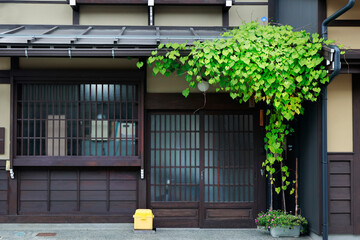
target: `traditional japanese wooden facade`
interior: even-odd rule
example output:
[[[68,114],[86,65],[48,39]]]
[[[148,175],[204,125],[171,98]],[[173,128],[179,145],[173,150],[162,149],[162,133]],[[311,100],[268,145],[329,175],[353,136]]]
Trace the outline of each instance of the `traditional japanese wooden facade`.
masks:
[[[264,119],[259,115],[264,106],[239,103],[210,89],[206,96],[206,108],[196,111],[204,105],[204,95],[195,89],[186,100],[180,93],[186,86],[185,79],[174,75],[168,78],[153,75],[150,67],[137,68],[136,63],[147,58],[159,43],[212,39],[219,36],[230,27],[238,26],[244,21],[259,20],[263,17],[312,32],[321,32],[321,22],[348,1],[329,0],[295,1],[277,0],[228,1],[224,0],[155,0],[154,5],[148,0],[78,0],[74,1],[56,0],[24,0],[8,1],[0,0],[0,163],[0,222],[131,222],[136,208],[151,208],[155,215],[155,227],[254,227],[253,220],[258,212],[266,209],[268,187],[265,177],[261,175],[261,163],[265,156],[263,148]],[[328,86],[329,227],[330,234],[360,234],[359,148],[358,107],[360,99],[359,70],[359,2],[355,7],[328,27],[329,38],[344,44],[347,53],[342,60],[342,73]],[[295,121],[296,134],[289,139],[288,158],[290,165],[298,156],[300,169],[300,205],[303,215],[309,220],[311,231],[321,236],[321,104],[307,104],[305,115]],[[11,179],[10,168],[14,175]]]
[[[150,55],[159,43],[192,41],[216,38],[229,27],[268,16],[270,7],[268,1],[252,2],[214,0],[178,1],[156,0],[153,6],[148,6],[148,1],[94,1],[78,0],[74,1],[0,1],[0,92],[1,115],[0,127],[4,127],[4,136],[0,135],[0,144],[3,148],[0,190],[0,222],[133,222],[132,216],[137,208],[152,208],[155,215],[155,227],[254,227],[254,218],[260,210],[266,210],[266,178],[260,174],[261,162],[264,158],[263,141],[264,126],[260,122],[260,106],[241,105],[224,94],[215,94],[212,89],[206,95],[207,102],[204,109],[193,113],[204,104],[204,95],[195,90],[186,100],[180,93],[186,85],[184,78],[173,76],[166,78],[152,75],[151,68],[137,69],[136,63]],[[10,169],[15,173],[11,179]]]

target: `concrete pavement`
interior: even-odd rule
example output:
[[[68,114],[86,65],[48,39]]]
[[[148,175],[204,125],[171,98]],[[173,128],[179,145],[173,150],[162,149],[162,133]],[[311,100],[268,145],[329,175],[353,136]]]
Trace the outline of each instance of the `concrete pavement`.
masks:
[[[133,233],[133,224],[0,224],[0,240],[114,240],[198,240],[267,240],[274,239],[268,233],[253,229],[169,229],[161,228],[156,230],[156,233]],[[311,240],[311,237],[301,237],[300,240]],[[294,238],[281,238],[281,240],[294,240]]]

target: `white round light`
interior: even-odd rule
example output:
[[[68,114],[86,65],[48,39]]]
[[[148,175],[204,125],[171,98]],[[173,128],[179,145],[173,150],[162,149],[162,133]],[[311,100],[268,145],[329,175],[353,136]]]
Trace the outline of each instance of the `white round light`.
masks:
[[[206,92],[209,88],[209,84],[208,82],[203,80],[204,81],[199,82],[197,85],[198,89],[202,92]]]

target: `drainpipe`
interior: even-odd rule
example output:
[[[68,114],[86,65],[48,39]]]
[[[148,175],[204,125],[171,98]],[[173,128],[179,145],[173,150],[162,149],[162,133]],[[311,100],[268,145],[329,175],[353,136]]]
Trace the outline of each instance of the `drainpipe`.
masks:
[[[340,49],[336,46],[330,46],[330,48],[334,50],[334,69],[333,73],[329,77],[329,83],[323,87],[322,94],[322,217],[323,221],[322,230],[323,240],[328,240],[328,169],[327,146],[327,87],[331,82],[340,72],[341,67],[340,58]],[[349,0],[347,5],[338,11],[328,18],[323,21],[322,26],[322,37],[326,40],[328,36],[327,29],[328,24],[346,12],[354,6],[356,0]]]

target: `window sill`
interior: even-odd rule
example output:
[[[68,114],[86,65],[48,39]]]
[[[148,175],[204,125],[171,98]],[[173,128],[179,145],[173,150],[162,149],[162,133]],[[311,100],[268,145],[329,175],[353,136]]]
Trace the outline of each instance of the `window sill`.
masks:
[[[17,156],[13,161],[13,166],[17,167],[18,166],[78,166],[99,167],[103,166],[124,167],[136,167],[141,166],[141,161],[140,157],[136,156],[120,157],[116,157],[112,156],[112,157],[103,156],[99,157],[93,156],[81,156],[83,157],[67,156],[56,157],[46,156]]]

